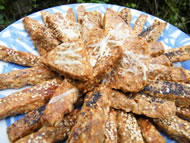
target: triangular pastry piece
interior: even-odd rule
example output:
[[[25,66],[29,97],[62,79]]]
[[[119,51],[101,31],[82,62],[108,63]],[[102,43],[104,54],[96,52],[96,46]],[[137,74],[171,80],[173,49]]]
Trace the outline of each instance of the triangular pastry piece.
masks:
[[[86,48],[84,44],[81,40],[77,40],[79,41],[76,41],[68,43],[63,43],[51,51],[45,56],[43,58],[43,62],[51,68],[60,74],[66,77],[79,80],[86,80],[90,78],[92,70],[91,66],[90,66],[87,53]]]

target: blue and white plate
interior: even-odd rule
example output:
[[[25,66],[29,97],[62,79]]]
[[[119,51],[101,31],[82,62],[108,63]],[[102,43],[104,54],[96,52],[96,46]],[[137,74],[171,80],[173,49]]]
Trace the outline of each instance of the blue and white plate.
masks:
[[[33,54],[38,55],[38,54],[35,49],[29,36],[24,29],[22,22],[22,19],[20,19],[2,31],[0,33],[0,45],[4,45],[10,48],[16,49],[22,51],[29,52]],[[165,30],[161,36],[159,40],[163,43],[166,48],[172,48],[179,47],[185,45],[189,45],[190,43],[190,37],[186,34],[177,28],[169,24],[168,24]],[[0,143],[9,143],[6,132],[6,128],[11,124],[22,117],[24,115],[18,115],[20,116],[16,116],[8,118],[4,120],[0,120]],[[96,10],[104,14],[107,8],[110,8],[116,11],[120,11],[123,7],[115,5],[103,4],[93,4],[89,3],[87,4],[83,4],[86,8],[89,11]],[[46,10],[51,13],[58,12],[65,14],[68,9],[69,8],[73,8],[74,12],[76,13],[77,8],[80,4],[70,4],[72,5],[67,5],[59,6],[47,9]],[[0,61],[0,73],[6,73],[16,69],[20,69],[27,68],[21,66],[10,63],[7,63]],[[132,14],[132,18],[131,25],[132,27],[134,25],[135,21],[140,14],[147,14],[145,13],[137,10],[131,9]],[[21,89],[14,89],[4,90],[0,91],[0,97],[4,97],[9,95],[14,92],[22,90],[23,88]],[[39,11],[35,13],[28,16],[31,17],[37,20],[42,23],[41,15]],[[146,28],[157,18],[148,14],[148,19],[146,23],[144,28]],[[186,62],[175,64],[178,66],[182,66],[190,70],[190,61],[186,61]],[[173,143],[176,141],[171,140],[166,137],[167,143]]]

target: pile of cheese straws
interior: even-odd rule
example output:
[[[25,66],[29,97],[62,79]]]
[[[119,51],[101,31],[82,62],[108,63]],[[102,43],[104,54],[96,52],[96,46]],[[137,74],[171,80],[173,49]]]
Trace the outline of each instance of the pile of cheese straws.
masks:
[[[60,13],[51,14],[45,11],[41,12],[44,25],[29,17],[25,17],[23,20],[24,27],[30,36],[40,56],[36,56],[32,54],[11,49],[4,46],[0,46],[0,60],[30,67],[22,70],[15,70],[4,74],[0,74],[0,89],[15,88],[19,88],[29,85],[33,86],[0,99],[0,119],[19,114],[27,113],[24,117],[17,121],[7,128],[7,133],[10,141],[18,143],[51,143],[65,140],[69,143],[132,143],[141,143],[145,142],[150,143],[163,143],[165,140],[158,130],[162,131],[175,140],[179,142],[186,143],[190,142],[190,78],[190,71],[180,67],[174,67],[171,63],[185,61],[190,59],[190,45],[167,50],[165,50],[161,42],[157,42],[167,24],[156,19],[147,29],[143,30],[143,28],[148,16],[143,14],[138,17],[133,28],[130,27],[131,17],[131,11],[126,8],[122,9],[119,13],[108,8],[103,17],[98,11],[86,11],[84,6],[80,5],[77,10],[77,21],[72,9],[69,8],[65,16]]]

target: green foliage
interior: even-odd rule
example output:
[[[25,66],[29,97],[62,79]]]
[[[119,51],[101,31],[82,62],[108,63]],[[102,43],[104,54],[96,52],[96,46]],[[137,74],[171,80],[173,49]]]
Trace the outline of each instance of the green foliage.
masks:
[[[4,14],[5,7],[6,1],[7,0],[0,0],[0,29],[3,29],[7,26],[13,22],[8,19],[4,19],[6,18]]]
[[[108,0],[77,0],[77,3],[108,3],[110,1]]]
[[[37,8],[38,6],[37,2],[36,4],[37,0],[32,0],[33,4],[32,5],[33,8]]]
[[[6,1],[4,0],[0,0],[0,10],[4,10],[5,9],[5,5]]]
[[[137,5],[135,3],[126,3],[126,7],[135,8],[133,9],[137,8]]]

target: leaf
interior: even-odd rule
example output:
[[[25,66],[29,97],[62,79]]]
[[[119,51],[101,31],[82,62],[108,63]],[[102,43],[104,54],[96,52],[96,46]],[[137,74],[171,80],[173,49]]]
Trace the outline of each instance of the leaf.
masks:
[[[0,5],[0,10],[4,10],[6,8],[2,5]]]

